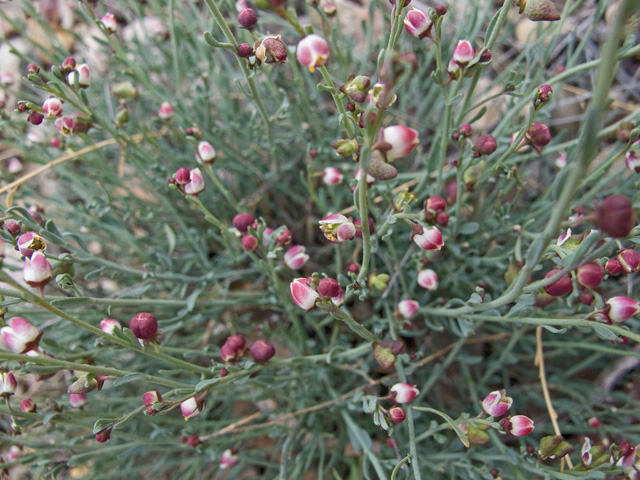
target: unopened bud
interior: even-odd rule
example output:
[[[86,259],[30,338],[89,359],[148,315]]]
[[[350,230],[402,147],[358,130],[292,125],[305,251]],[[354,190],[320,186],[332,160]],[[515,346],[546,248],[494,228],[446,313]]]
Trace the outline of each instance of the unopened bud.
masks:
[[[269,360],[275,355],[276,351],[274,346],[269,342],[265,340],[258,340],[249,348],[249,353],[254,360],[259,363],[265,363]]]

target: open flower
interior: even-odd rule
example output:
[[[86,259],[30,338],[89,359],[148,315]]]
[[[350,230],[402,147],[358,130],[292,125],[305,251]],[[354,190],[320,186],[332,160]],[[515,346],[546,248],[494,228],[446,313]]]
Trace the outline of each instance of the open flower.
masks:
[[[17,240],[16,245],[21,255],[25,257],[30,258],[34,251],[38,251],[43,252],[46,248],[46,244],[43,237],[36,233],[32,232],[28,232],[21,235]]]
[[[404,383],[397,383],[391,387],[390,391],[392,396],[397,403],[409,403],[419,394],[419,390],[417,389],[416,385],[412,385]]]
[[[408,127],[400,125],[395,125],[384,128],[383,137],[384,142],[389,144],[391,148],[385,152],[387,159],[392,160],[402,158],[408,155],[419,142],[418,135],[418,131]]]
[[[354,224],[346,216],[339,214],[332,214],[319,221],[321,229],[327,239],[335,243],[341,243],[354,238],[356,234],[356,229]]]
[[[297,46],[296,55],[299,61],[304,65],[308,67],[310,72],[314,71],[316,67],[324,65],[330,56],[328,44],[325,39],[315,34],[310,34],[301,39]]]
[[[482,407],[485,413],[494,417],[499,417],[505,414],[513,404],[513,398],[505,396],[507,390],[501,390],[499,391],[493,391],[486,396],[482,403]]]
[[[37,348],[42,333],[38,331],[38,329],[25,319],[20,317],[15,317],[10,319],[7,326],[0,329],[2,335],[5,343],[10,350],[16,353],[24,353]]]

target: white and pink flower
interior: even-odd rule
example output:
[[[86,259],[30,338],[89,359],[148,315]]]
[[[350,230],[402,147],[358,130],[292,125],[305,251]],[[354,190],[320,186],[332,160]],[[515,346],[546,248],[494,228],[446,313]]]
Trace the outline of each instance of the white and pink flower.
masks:
[[[312,310],[315,306],[316,300],[318,300],[319,296],[315,290],[309,286],[307,278],[296,278],[291,282],[290,287],[292,298],[295,304],[307,311]]]
[[[507,397],[504,389],[499,391],[493,391],[486,396],[482,403],[482,407],[485,413],[494,417],[499,417],[505,415],[512,405],[514,400],[510,397]]]
[[[230,449],[226,449],[221,456],[220,465],[220,469],[223,470],[232,467],[237,464],[239,459],[237,455]]]
[[[216,158],[216,151],[214,147],[210,143],[206,141],[201,141],[198,145],[196,159],[199,163],[203,163],[210,164],[214,162]]]
[[[42,107],[44,114],[47,118],[53,118],[57,117],[61,115],[63,111],[62,101],[55,97],[51,97],[43,102]]]
[[[114,33],[117,31],[118,27],[117,22],[115,17],[112,13],[108,12],[101,18],[101,21],[106,29],[109,33]]]
[[[163,120],[167,120],[171,119],[174,113],[174,109],[170,103],[166,101],[165,101],[160,104],[158,111],[158,114],[159,118]]]
[[[391,148],[385,152],[387,159],[392,160],[402,158],[408,155],[419,142],[418,135],[418,131],[408,127],[400,125],[395,125],[384,128],[383,135],[384,142],[389,144]]]
[[[429,291],[433,291],[437,290],[438,286],[438,277],[435,271],[428,269],[424,269],[419,271],[417,279],[419,285],[423,288]]]
[[[182,402],[180,406],[181,411],[183,418],[184,416],[185,421],[198,415],[201,413],[204,407],[204,397],[196,395]]]
[[[77,75],[78,87],[81,88],[88,88],[91,82],[91,72],[89,66],[85,63],[76,66],[75,70],[71,71],[67,76],[67,80],[70,85],[73,86],[75,85],[76,77]]]
[[[330,55],[328,43],[325,39],[315,34],[310,34],[301,39],[296,50],[296,56],[302,64],[309,68],[309,72],[313,72],[318,67],[324,65],[327,61]]]
[[[33,287],[39,288],[41,290],[47,284],[48,284],[52,277],[52,269],[51,265],[42,252],[38,251],[34,251],[30,258],[25,258],[23,268],[23,276],[26,283]]]
[[[310,257],[306,254],[306,250],[304,246],[300,245],[294,245],[287,250],[284,255],[284,262],[287,267],[292,270],[297,270],[301,268],[306,264]]]
[[[337,168],[333,167],[326,167],[323,172],[323,182],[325,185],[332,186],[338,185],[342,183],[344,177],[342,173]]]
[[[393,398],[397,403],[409,403],[419,394],[419,390],[416,385],[412,385],[405,383],[397,383],[391,387],[390,391]]]
[[[20,317],[15,317],[10,319],[7,326],[0,329],[0,334],[2,334],[6,346],[12,351],[16,353],[24,353],[37,348],[41,335],[37,328],[25,319]]]
[[[466,40],[459,40],[459,41],[454,50],[452,60],[460,66],[464,66],[468,64],[474,58],[475,54],[474,48],[470,42]]]
[[[25,257],[30,258],[35,251],[43,252],[46,248],[46,244],[43,237],[36,233],[32,232],[28,232],[21,235],[17,240],[16,245],[21,255]]]
[[[424,231],[413,236],[413,240],[421,249],[426,250],[440,250],[444,245],[443,239],[440,230],[436,227],[431,227],[422,230]]]
[[[534,429],[534,422],[530,418],[523,415],[517,415],[512,417],[501,420],[500,423],[506,433],[510,434],[514,436],[524,436],[530,434]]]
[[[607,300],[606,304],[608,307],[608,311],[607,315],[612,322],[617,323],[621,323],[628,320],[639,312],[640,312],[640,303],[624,296],[616,296]]]
[[[205,187],[204,178],[199,168],[194,169],[190,170],[190,181],[184,185],[184,191],[186,195],[196,196],[203,191]]]
[[[100,324],[101,330],[105,332],[106,333],[113,335],[113,333],[116,328],[121,330],[123,328],[122,327],[119,321],[115,319],[103,319]]]
[[[398,307],[398,311],[403,318],[408,319],[412,318],[418,310],[420,305],[417,301],[408,299],[406,299],[399,302]]]
[[[353,239],[356,234],[356,228],[352,221],[343,215],[339,214],[332,214],[319,221],[320,227],[326,238],[332,242],[337,243],[341,243]]]
[[[420,39],[431,36],[430,33],[433,23],[427,14],[421,10],[414,8],[409,12],[408,12],[404,20],[405,30],[411,35]]]

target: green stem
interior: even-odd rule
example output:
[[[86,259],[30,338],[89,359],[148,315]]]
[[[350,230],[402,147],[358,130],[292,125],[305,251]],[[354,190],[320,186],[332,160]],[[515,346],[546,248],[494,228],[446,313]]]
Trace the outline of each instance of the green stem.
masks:
[[[234,209],[238,213],[240,210],[238,202],[235,198],[224,185],[220,180],[213,169],[212,165],[207,163],[203,166],[205,170],[216,186]]]
[[[131,343],[105,332],[100,329],[73,316],[54,306],[45,299],[33,294],[19,284],[3,271],[0,271],[0,277],[5,282],[22,292],[22,298],[41,307],[50,312],[66,320],[74,325],[121,346],[152,357],[196,373],[207,374],[211,373],[208,368],[198,366],[190,363],[153,350],[148,348],[142,349],[136,347]]]
[[[342,100],[343,95],[339,92],[330,76],[330,75],[324,64],[318,68],[326,84],[331,90],[332,97],[340,115],[340,124],[345,130],[349,139],[355,138],[356,133],[355,128],[350,119]]]
[[[7,361],[17,361],[25,363],[32,363],[47,366],[59,366],[71,371],[78,371],[116,377],[122,377],[128,375],[137,374],[137,372],[127,371],[113,368],[90,365],[65,361],[45,356],[31,356],[0,351],[0,360]],[[145,375],[138,380],[174,388],[187,388],[192,387],[192,385],[174,381],[172,380],[150,375]]]
[[[366,340],[373,342],[379,342],[379,339],[365,327],[354,319],[351,316],[341,309],[336,307],[329,312],[333,317],[345,323],[353,331],[361,337]]]

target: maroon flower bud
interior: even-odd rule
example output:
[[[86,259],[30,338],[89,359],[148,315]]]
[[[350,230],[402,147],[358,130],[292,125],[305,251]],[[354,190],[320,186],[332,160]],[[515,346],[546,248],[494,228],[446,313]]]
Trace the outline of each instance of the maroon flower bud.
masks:
[[[178,184],[183,185],[188,184],[191,180],[190,176],[190,172],[188,169],[184,168],[179,168],[176,172],[175,176],[175,180]]]
[[[319,297],[330,298],[337,297],[342,289],[336,279],[330,278],[323,278],[319,283],[317,289],[317,293],[321,296]]]
[[[483,155],[489,155],[493,153],[497,148],[497,143],[495,138],[491,134],[487,134],[479,137],[476,142],[475,146],[476,156]]]
[[[460,135],[464,137],[468,137],[471,136],[472,132],[472,128],[470,124],[464,124],[460,126],[459,131]]]
[[[39,112],[35,111],[34,111],[29,114],[28,119],[29,123],[33,125],[40,125],[44,119],[44,115]]]
[[[243,335],[239,334],[235,334],[228,337],[224,344],[226,344],[230,346],[236,350],[244,350],[246,345],[246,341]]]
[[[259,363],[265,363],[275,355],[276,351],[274,346],[269,342],[265,340],[259,340],[254,342],[250,348],[249,353],[254,360]]]
[[[241,232],[245,234],[248,230],[248,227],[252,225],[255,221],[254,217],[247,213],[239,213],[233,218],[232,222],[234,227]]]
[[[594,302],[595,297],[593,293],[587,290],[582,290],[584,291],[580,292],[579,298],[579,302],[585,305],[590,305]]]
[[[247,58],[254,54],[253,53],[253,48],[247,43],[242,43],[238,45],[237,50],[238,57]]]
[[[435,195],[427,198],[424,203],[424,209],[430,213],[435,214],[439,212],[444,211],[446,207],[446,203],[444,199],[439,196]]]
[[[8,233],[14,237],[20,234],[21,230],[21,228],[19,224],[14,221],[9,221],[7,224],[6,228]]]
[[[492,59],[492,55],[489,49],[485,49],[482,53],[480,57],[480,61],[483,62],[487,62],[491,60]]]
[[[621,195],[611,195],[604,200],[601,204],[596,207],[594,223],[598,226],[598,228],[613,238],[622,238],[628,236],[630,232],[635,225],[635,213],[629,199]]]
[[[247,251],[254,251],[258,244],[258,242],[257,238],[251,235],[247,234],[248,235],[244,235],[241,241],[243,248]]]
[[[371,112],[370,111],[368,123],[365,116],[365,111],[360,114],[358,125],[359,124],[360,128],[367,128],[368,125],[374,123],[376,116],[375,112]]]
[[[616,259],[619,263],[621,268],[624,273],[628,274],[637,272],[640,268],[640,253],[631,248],[629,248],[622,251],[617,255]]]
[[[577,269],[577,275],[576,275],[578,283],[586,287],[593,289],[597,288],[600,284],[603,278],[604,274],[603,268],[599,264],[595,262],[590,262],[584,265],[583,265]]]
[[[224,368],[223,367],[220,371],[220,376],[222,377],[226,377],[228,374],[228,370]]]
[[[358,274],[360,270],[360,266],[354,263],[352,263],[347,267],[347,271],[352,272],[350,273]]]
[[[388,412],[389,418],[392,423],[400,423],[404,421],[406,417],[406,413],[404,409],[402,407],[396,406],[391,408],[390,408]]]
[[[613,259],[609,259],[605,262],[604,267],[605,272],[609,275],[618,275],[622,270],[622,266],[620,262],[616,259],[615,258]]]
[[[198,436],[198,435],[193,434],[195,435],[192,435],[187,438],[187,444],[190,446],[195,448],[196,447],[200,444],[200,440]]]
[[[446,187],[446,199],[448,204],[451,205],[455,204],[456,202],[458,186],[456,181],[451,181]]]
[[[287,48],[280,38],[280,36],[267,36],[258,45],[255,50],[256,59],[262,62],[270,64],[271,63],[283,63],[287,62]]]
[[[543,147],[548,144],[551,140],[551,134],[548,127],[544,124],[537,122],[533,122],[532,126],[529,129],[526,134],[526,137],[529,143],[540,153]]]
[[[548,103],[551,99],[553,95],[553,91],[551,86],[546,84],[539,87],[534,98],[533,103],[535,110],[537,110],[542,106]]]
[[[435,219],[436,223],[442,227],[447,227],[448,223],[450,217],[448,213],[441,211],[436,214]]]
[[[37,65],[33,63],[29,63],[27,67],[27,69],[28,73],[33,74],[38,74],[40,70],[40,69]]]
[[[142,397],[143,403],[146,408],[148,414],[153,416],[159,411],[152,407],[156,403],[162,403],[163,401],[161,394],[157,391],[147,391]]]
[[[107,442],[110,438],[112,427],[110,427],[97,433],[95,436],[96,441],[103,443]]]
[[[435,7],[435,12],[438,16],[442,16],[446,14],[447,13],[447,9],[446,6],[442,5],[439,5]]]
[[[249,29],[253,28],[257,24],[258,20],[258,16],[254,10],[250,8],[246,8],[239,12],[237,19],[239,24],[244,28]]]
[[[545,292],[549,295],[556,297],[565,295],[571,292],[573,288],[570,275],[564,275],[552,283],[543,287]],[[544,278],[550,278],[558,273],[559,269],[555,268],[546,274]]]
[[[134,335],[140,339],[150,339],[155,335],[158,329],[158,322],[154,315],[147,313],[139,313],[132,318],[129,326]]]
[[[311,159],[315,159],[318,155],[318,150],[316,149],[312,149],[309,151],[309,155]]]

